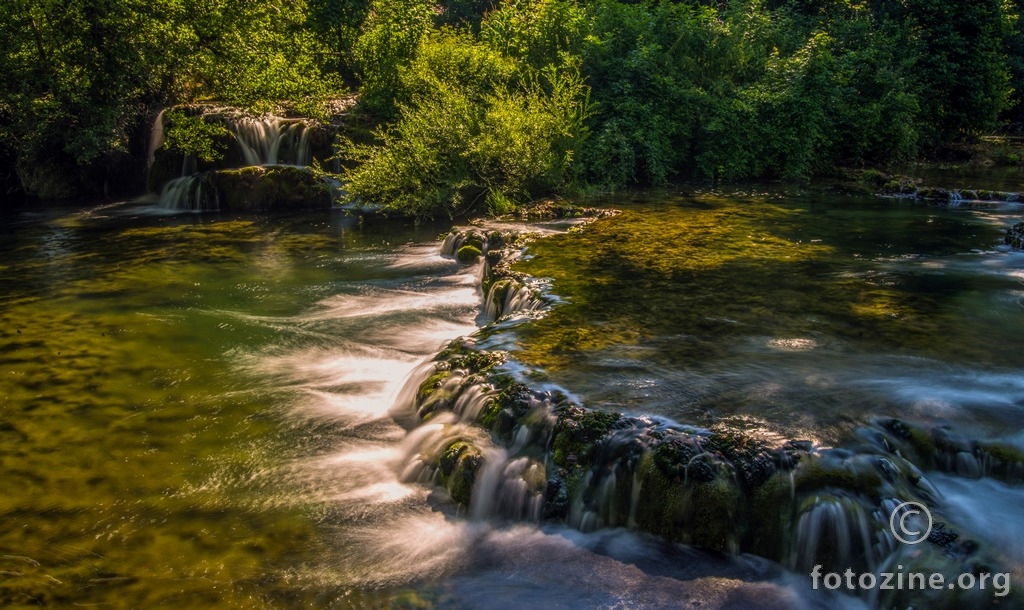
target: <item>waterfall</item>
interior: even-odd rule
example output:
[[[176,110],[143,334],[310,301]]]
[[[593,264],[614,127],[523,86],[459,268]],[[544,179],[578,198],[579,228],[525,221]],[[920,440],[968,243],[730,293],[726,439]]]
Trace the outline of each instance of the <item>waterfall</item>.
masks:
[[[479,519],[498,517],[521,521],[539,521],[543,504],[544,487],[546,483],[544,467],[527,457],[517,457],[500,448],[493,448],[484,453],[483,466],[476,476],[470,506],[470,514],[472,518]]]
[[[448,233],[443,242],[439,253],[443,256],[447,256],[454,257],[459,247],[465,238],[465,235],[459,232],[453,231]]]
[[[231,119],[227,123],[227,128],[231,131],[239,145],[247,165],[275,165],[281,163],[302,166],[308,166],[311,162],[310,135],[311,131],[303,121],[295,119],[287,119],[271,115],[260,118],[255,118],[244,116]]]
[[[816,565],[823,564],[827,571],[840,571],[845,568],[853,568],[858,572],[866,570],[874,571],[880,560],[876,548],[872,543],[872,530],[882,531],[885,524],[874,524],[872,517],[857,500],[842,496],[822,496],[815,498],[807,510],[800,515],[796,528],[794,545],[789,567],[799,572],[808,572]]]
[[[166,140],[164,128],[164,121],[165,109],[162,109],[157,115],[153,123],[151,130],[147,153],[147,167],[151,166],[154,161],[156,151],[162,147]]]
[[[191,211],[214,211],[220,209],[219,192],[215,189],[208,186],[204,189],[205,174],[195,174],[172,180],[165,185],[160,195],[158,204],[161,208],[180,211],[184,210]]]
[[[545,304],[538,289],[514,279],[504,278],[494,282],[488,291],[484,306],[486,319],[490,321],[506,316],[532,312],[541,309]]]

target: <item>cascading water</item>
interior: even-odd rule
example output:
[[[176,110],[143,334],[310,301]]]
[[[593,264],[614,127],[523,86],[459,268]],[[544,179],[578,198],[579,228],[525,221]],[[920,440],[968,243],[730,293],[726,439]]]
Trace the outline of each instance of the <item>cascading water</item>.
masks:
[[[664,537],[730,553],[753,552],[775,560],[802,574],[822,565],[826,571],[874,572],[902,560],[904,549],[891,533],[889,518],[906,499],[935,504],[938,492],[914,465],[901,457],[897,434],[910,434],[891,422],[879,422],[862,436],[876,443],[882,454],[818,448],[806,441],[790,441],[778,446],[736,432],[691,428],[666,420],[591,413],[570,405],[563,397],[542,394],[499,380],[503,377],[529,378],[521,369],[496,367],[470,341],[439,362],[435,377],[424,376],[415,405],[426,427],[436,427],[427,451],[417,452],[415,470],[432,472],[416,480],[440,482],[474,519],[537,521],[553,517],[584,533],[618,526],[659,533]],[[546,299],[527,277],[509,272],[506,262],[489,246],[491,235],[476,229],[449,233],[441,247],[442,255],[461,258],[465,247],[481,250],[484,258],[484,322],[545,307]],[[1013,452],[996,448],[984,449],[937,429],[937,444],[955,448],[936,455],[938,467],[976,479],[988,471],[1015,478],[1020,463],[1001,463],[991,456]],[[942,530],[930,541],[953,557],[970,555],[972,546],[953,546],[958,534]],[[491,435],[472,437],[473,422],[491,430]],[[476,362],[465,368],[451,369],[461,362]]]
[[[151,128],[150,136],[147,153],[147,167],[152,165],[154,161],[156,151],[164,145],[166,138],[164,127],[165,114],[166,110],[162,109],[155,118]]]
[[[254,117],[243,114],[236,109],[210,107],[201,109],[203,120],[221,124],[232,134],[236,148],[228,152],[218,164],[220,169],[235,169],[244,167],[281,165],[307,167],[313,162],[312,142],[315,126],[306,120],[269,115]],[[182,155],[180,174],[164,183],[159,196],[159,207],[171,210],[220,210],[220,193],[214,193],[207,178],[209,171],[200,172],[196,158],[190,155]],[[157,153],[167,140],[165,131],[168,118],[166,111],[161,111],[154,120],[148,147],[148,167],[152,169]],[[166,177],[169,168],[164,168],[161,175]]]
[[[165,185],[159,199],[159,206],[165,209],[181,211],[215,211],[220,209],[219,192],[213,188],[204,188],[205,174],[195,174],[172,180]]]
[[[532,261],[509,270],[497,259],[489,230],[481,264],[462,264],[438,255],[437,225],[358,224],[340,214],[287,215],[275,219],[159,217],[108,207],[5,222],[6,339],[0,445],[14,494],[0,494],[4,513],[17,527],[0,528],[0,605],[42,602],[119,607],[253,606],[665,608],[700,604],[703,608],[983,608],[980,597],[939,592],[934,598],[855,598],[846,591],[812,590],[805,566],[943,569],[947,575],[1022,562],[1018,353],[1021,259],[1017,252],[908,257],[906,249],[867,251],[865,244],[918,239],[947,220],[942,242],[969,253],[998,222],[963,229],[965,210],[879,206],[877,201],[836,200],[841,219],[787,197],[753,206],[716,197],[665,203],[673,212],[724,209],[713,226],[757,216],[765,222],[743,229],[738,260],[747,261],[776,246],[783,252],[746,270],[709,245],[672,255],[666,244],[710,236],[647,201],[634,217],[531,246]],[[523,269],[552,280],[567,300],[538,325],[508,317],[477,332],[485,301],[476,274],[487,265],[488,294],[505,278],[536,287]],[[539,335],[591,297],[614,317],[602,319],[587,309],[571,323],[600,333],[641,316],[653,338],[594,352],[544,340],[557,364],[524,364]],[[911,550],[887,535],[887,517],[909,498],[924,502],[948,528]],[[859,331],[898,336],[932,322],[961,360],[919,357],[919,334],[904,343],[857,339]],[[802,237],[819,236],[836,251],[806,267],[794,262],[804,247],[747,239],[782,227]],[[603,275],[625,241],[658,245],[630,260],[630,273]],[[933,317],[884,308],[917,300],[949,304]],[[649,281],[648,267],[686,284],[683,291]],[[672,318],[693,314],[695,333],[723,329],[696,339]],[[811,271],[812,280],[780,291],[797,269]],[[564,258],[580,284],[551,272]],[[894,235],[893,218],[913,221]],[[841,283],[840,299],[820,287]],[[834,298],[838,313],[815,305]],[[628,228],[650,218],[635,239]],[[774,215],[776,209],[816,212]],[[692,370],[670,370],[684,359]]]
[[[227,123],[227,127],[235,137],[240,147],[247,165],[275,165],[281,163],[300,166],[308,166],[311,162],[310,136],[311,131],[306,123],[297,119],[288,119],[271,115],[259,118],[244,116],[230,119]]]

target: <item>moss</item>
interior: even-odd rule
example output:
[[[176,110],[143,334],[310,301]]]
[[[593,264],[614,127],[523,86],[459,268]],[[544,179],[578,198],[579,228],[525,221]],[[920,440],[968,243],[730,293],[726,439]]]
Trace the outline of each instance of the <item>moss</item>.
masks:
[[[421,403],[434,394],[435,391],[443,385],[443,383],[451,374],[450,370],[445,369],[436,372],[421,383],[417,392],[417,403]]]
[[[636,514],[636,522],[639,529],[665,538],[671,541],[679,542],[684,539],[683,523],[684,491],[682,484],[669,479],[656,467],[650,454],[646,454],[638,463],[638,473],[641,484]]]
[[[904,458],[909,460],[923,470],[934,470],[936,463],[937,448],[936,442],[931,432],[918,426],[909,424],[899,419],[892,419],[881,422],[881,426],[893,435],[905,445],[905,450],[901,452]]]
[[[472,233],[467,235],[463,242],[463,248],[467,246],[471,246],[482,253],[484,249],[485,241],[484,237],[478,233]]]
[[[489,430],[493,430],[495,425],[498,420],[498,416],[502,409],[500,402],[496,400],[492,400],[485,405],[477,419],[477,423],[481,426]]]
[[[456,257],[458,261],[464,264],[469,264],[478,260],[482,253],[481,249],[472,245],[464,245],[456,252]]]
[[[741,524],[737,518],[741,506],[742,494],[738,488],[725,479],[716,479],[715,481],[697,484],[692,487],[691,496],[692,512],[689,519],[692,528],[691,543],[697,546],[725,553],[734,552],[736,545],[736,536]]]
[[[286,166],[265,167],[256,166],[233,169],[212,171],[203,176],[203,190],[214,190],[222,209],[241,211],[265,211],[289,209],[318,209],[327,208],[331,205],[329,191],[326,184],[311,172],[303,168]]]
[[[978,441],[978,449],[995,459],[1003,463],[1012,464],[1017,464],[1024,463],[1024,451],[1014,446],[995,442],[985,441]]]
[[[454,471],[459,458],[471,445],[463,441],[455,441],[448,446],[441,454],[438,464],[438,468],[442,485],[446,484],[448,479]]]
[[[758,487],[774,473],[776,468],[773,454],[765,443],[740,431],[723,427],[714,428],[714,433],[705,441],[704,445],[707,450],[716,452],[723,456],[736,470],[743,485],[749,490]]]
[[[456,441],[447,447],[440,457],[438,467],[441,484],[447,488],[453,500],[461,505],[469,505],[472,494],[472,489],[477,472],[482,463],[482,457],[478,449],[463,441]]]
[[[793,489],[789,472],[777,472],[751,494],[748,501],[749,526],[742,547],[762,557],[782,558],[785,545],[785,532],[790,528],[793,517],[792,495]]]
[[[572,406],[562,411],[555,426],[552,447],[555,453],[557,465],[564,468],[577,464],[585,467],[592,464],[596,446],[607,436],[613,425],[621,419],[621,414],[587,410],[580,407]]]
[[[942,200],[947,201],[951,198],[951,192],[944,189],[931,187],[922,187],[917,190],[917,199],[934,200]]]
[[[581,497],[584,491],[585,484],[587,480],[587,470],[580,468],[567,469],[567,472],[563,479],[568,499],[570,503],[575,499]]]
[[[671,438],[659,444],[652,454],[653,463],[667,479],[677,481],[690,480],[708,482],[714,478],[714,470],[707,459],[695,459],[703,451],[698,445],[695,439],[681,438]]]
[[[832,464],[817,456],[812,456],[803,460],[794,473],[796,493],[801,494],[810,493],[827,489],[843,489],[870,498],[874,501],[880,500],[880,493],[883,481],[877,471],[857,467],[847,464]]]
[[[472,351],[466,354],[452,357],[447,360],[451,368],[467,370],[474,373],[481,374],[485,373],[497,366],[503,363],[507,360],[507,353],[496,351]]]
[[[1010,483],[1018,483],[1024,480],[1024,452],[1015,446],[994,442],[978,441],[977,446],[978,452],[987,470],[986,474],[1003,481]]]

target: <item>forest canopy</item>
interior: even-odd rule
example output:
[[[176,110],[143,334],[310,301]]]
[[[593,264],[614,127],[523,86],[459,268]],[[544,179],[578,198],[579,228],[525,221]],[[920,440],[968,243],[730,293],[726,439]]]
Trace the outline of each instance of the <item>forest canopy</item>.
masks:
[[[589,188],[616,188],[688,178],[802,178],[829,173],[839,166],[894,166],[994,131],[1017,129],[1024,89],[1024,29],[1017,0],[733,0],[729,1],[395,0],[8,0],[0,5],[0,164],[5,188],[56,197],[100,189],[138,168],[153,117],[165,106],[213,100],[258,113],[282,109],[324,119],[331,99],[358,93],[358,112],[374,125],[373,137],[340,145],[349,195],[423,214],[453,214],[472,207],[501,211],[537,196]]]

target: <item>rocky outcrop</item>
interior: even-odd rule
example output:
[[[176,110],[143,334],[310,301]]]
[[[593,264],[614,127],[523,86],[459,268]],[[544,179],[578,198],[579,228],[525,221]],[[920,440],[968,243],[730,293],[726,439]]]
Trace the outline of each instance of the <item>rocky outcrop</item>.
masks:
[[[423,425],[448,430],[418,446],[415,452],[433,475],[420,478],[445,486],[454,501],[466,506],[470,513],[498,518],[556,521],[587,531],[608,527],[624,527],[723,553],[754,553],[806,574],[820,563],[826,572],[852,569],[859,574],[899,563],[921,571],[947,574],[996,569],[997,561],[977,542],[961,535],[956,526],[943,518],[941,500],[916,462],[959,474],[964,452],[988,465],[983,472],[1016,481],[1022,466],[1017,451],[953,437],[944,429],[925,431],[894,420],[876,422],[863,432],[873,443],[839,448],[822,448],[801,440],[776,441],[728,427],[699,428],[653,417],[638,417],[588,409],[555,392],[539,392],[518,381],[505,353],[479,351],[471,339],[450,344],[418,386],[412,408]],[[922,546],[900,545],[889,531],[891,514],[906,500],[929,506],[938,523]],[[975,591],[948,598],[929,600],[928,607],[952,608],[980,603],[986,594]],[[887,608],[921,602],[922,592],[885,592]],[[982,476],[972,468],[968,476]]]

